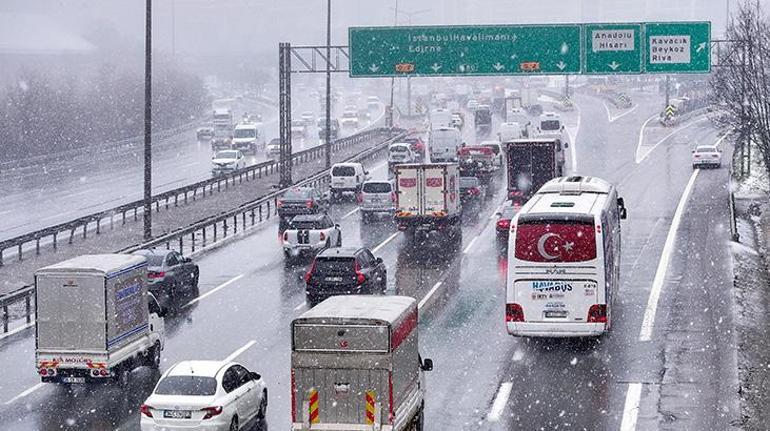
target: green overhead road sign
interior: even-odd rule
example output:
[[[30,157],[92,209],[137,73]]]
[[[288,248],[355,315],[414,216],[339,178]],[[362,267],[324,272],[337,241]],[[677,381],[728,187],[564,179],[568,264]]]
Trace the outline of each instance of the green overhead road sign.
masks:
[[[350,27],[349,32],[350,77],[430,76],[483,75],[592,74],[687,73],[708,73],[710,69],[710,22],[679,22],[675,23],[626,23],[527,25],[456,26],[388,27]]]
[[[464,26],[382,27],[353,27],[349,29],[350,61],[350,76],[355,77],[386,77],[402,75],[436,76],[459,75],[494,75],[579,74],[581,69],[581,25],[520,25]]]
[[[621,74],[625,73],[634,74],[642,73],[642,24],[585,24],[584,29],[584,66],[583,73],[590,74]]]
[[[709,73],[711,63],[710,54],[710,43],[711,27],[710,22],[684,22],[680,23],[645,23],[646,57],[644,70],[649,73]]]

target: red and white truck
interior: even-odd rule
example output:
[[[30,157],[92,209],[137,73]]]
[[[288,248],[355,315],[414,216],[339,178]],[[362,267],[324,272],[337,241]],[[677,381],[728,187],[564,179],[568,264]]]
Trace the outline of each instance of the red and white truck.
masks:
[[[421,360],[418,347],[418,308],[415,298],[400,296],[348,295],[331,297],[292,321],[292,352],[291,356],[292,394],[292,430],[315,430],[348,431],[361,430],[382,431],[423,430],[424,424],[423,413],[426,388],[423,372],[432,370],[433,364],[430,359]]]
[[[400,230],[405,232],[411,239],[417,236],[437,234],[460,237],[461,228],[460,224],[462,209],[460,199],[459,179],[460,175],[459,165],[455,163],[434,163],[432,164],[410,164],[396,165],[395,170],[397,203],[396,207],[395,218]]]

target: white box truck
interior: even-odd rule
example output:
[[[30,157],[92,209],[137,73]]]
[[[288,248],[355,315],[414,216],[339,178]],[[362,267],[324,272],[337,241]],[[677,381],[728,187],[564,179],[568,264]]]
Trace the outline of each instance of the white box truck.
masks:
[[[462,136],[460,130],[450,126],[431,130],[429,136],[429,141],[428,145],[430,158],[431,162],[453,162],[457,161],[457,152],[462,145]]]
[[[433,365],[430,359],[421,360],[418,348],[418,307],[415,299],[403,296],[337,296],[327,299],[292,322],[292,430],[328,430],[343,431],[364,430],[381,431],[422,430],[424,402],[426,389],[423,373],[432,369]]]
[[[100,383],[114,381],[126,384],[133,368],[144,365],[158,367],[164,343],[164,313],[154,297],[146,291],[147,261],[143,256],[122,254],[80,256],[36,271],[34,276],[36,289],[36,367],[43,382],[70,384]]]
[[[461,227],[461,205],[460,201],[459,180],[460,173],[458,164],[438,163],[430,164],[410,164],[396,165],[395,170],[397,203],[396,208],[395,218],[400,230],[405,232],[407,236],[413,239],[417,236],[421,239],[431,235],[445,235],[460,237]]]

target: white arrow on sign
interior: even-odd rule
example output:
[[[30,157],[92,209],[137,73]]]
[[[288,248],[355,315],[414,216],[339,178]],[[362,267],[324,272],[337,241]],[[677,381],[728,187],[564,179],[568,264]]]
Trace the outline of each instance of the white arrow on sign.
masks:
[[[492,66],[496,71],[499,71],[505,68],[505,66],[499,62],[498,62]]]
[[[568,65],[562,61],[560,61],[560,62],[555,65],[561,70],[565,70],[563,69]]]
[[[698,53],[702,51],[706,48],[707,42],[699,43],[696,49],[696,53]]]
[[[441,68],[442,66],[436,63],[434,63],[431,67],[431,68],[434,72],[438,72]]]
[[[608,64],[608,65],[613,71],[618,69],[617,68],[622,64],[616,62],[616,61],[611,62],[613,63]]]
[[[376,73],[379,69],[379,66],[375,64],[372,64],[369,68],[369,69],[372,73]]]

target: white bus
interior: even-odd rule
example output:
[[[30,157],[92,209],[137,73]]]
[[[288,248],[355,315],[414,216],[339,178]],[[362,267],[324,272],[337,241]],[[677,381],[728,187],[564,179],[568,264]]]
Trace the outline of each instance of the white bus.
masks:
[[[571,176],[556,178],[546,183],[522,208],[512,221],[509,242],[508,271],[506,283],[506,326],[509,333],[516,336],[561,337],[599,336],[610,330],[613,298],[618,290],[621,242],[620,220],[627,216],[623,200],[612,185],[596,177]]]

